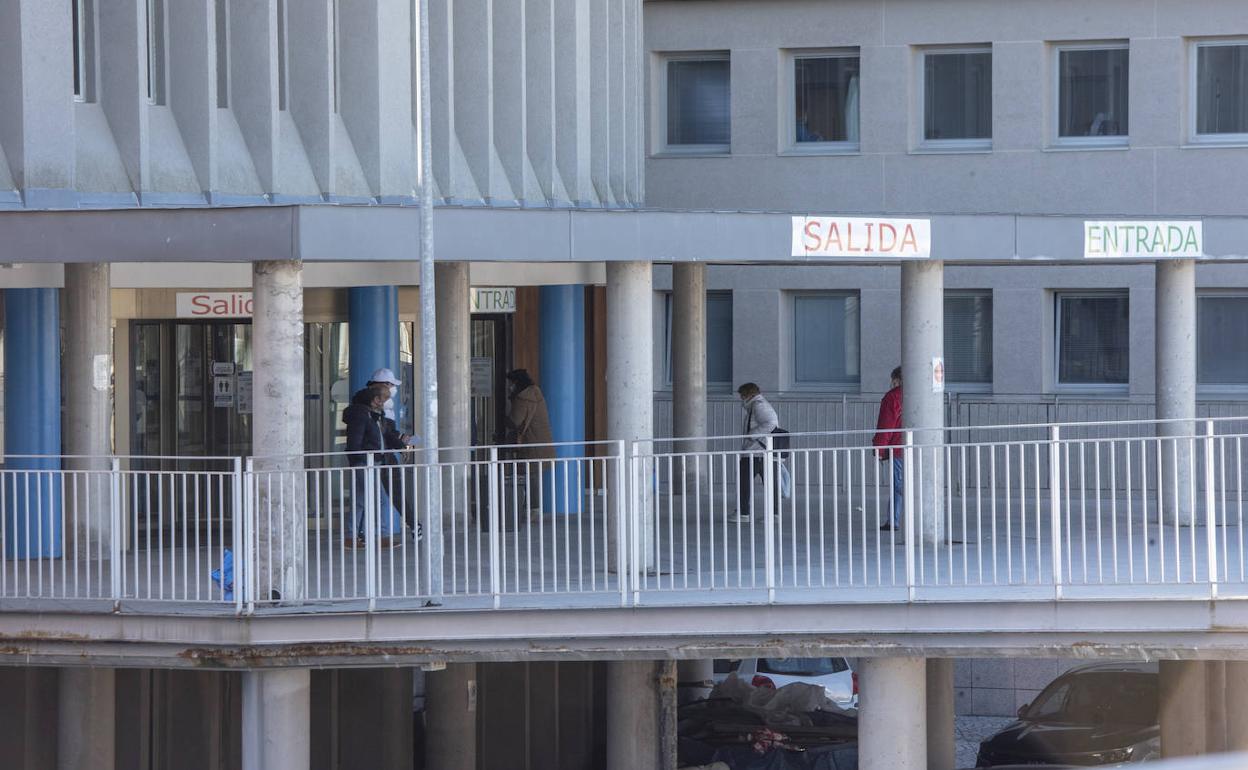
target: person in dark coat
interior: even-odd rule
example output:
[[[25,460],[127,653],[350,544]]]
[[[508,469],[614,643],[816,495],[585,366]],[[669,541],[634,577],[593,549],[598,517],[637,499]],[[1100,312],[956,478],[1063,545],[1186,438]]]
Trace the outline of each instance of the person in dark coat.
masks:
[[[408,438],[384,415],[384,406],[391,394],[389,385],[382,383],[372,383],[354,395],[342,418],[347,428],[347,447],[349,463],[354,468],[366,467],[369,452],[374,453],[374,465],[378,467],[379,481],[390,503],[403,513],[410,527],[415,528],[414,495],[407,495],[401,468],[401,458],[396,452],[406,448]],[[353,474],[355,508],[351,531],[347,532],[346,548],[363,547],[363,518],[366,508],[364,494],[366,478],[363,472],[358,471]],[[381,515],[378,528],[379,544],[382,548],[394,547],[398,542],[392,535],[387,503],[383,498],[378,502],[386,512]]]
[[[877,447],[877,452],[880,462],[886,462],[891,458],[893,479],[892,510],[891,521],[881,525],[880,530],[901,529],[904,510],[904,489],[903,452],[899,449],[891,449],[904,444],[904,434],[902,430],[902,367],[896,367],[891,374],[891,388],[881,400],[877,424],[877,431],[873,438],[873,446]]]
[[[516,369],[505,375],[511,386],[509,411],[507,417],[508,425],[514,435],[516,444],[529,445],[519,452],[521,460],[550,460],[555,458],[555,449],[552,445],[553,439],[549,416],[544,395],[525,369]]]

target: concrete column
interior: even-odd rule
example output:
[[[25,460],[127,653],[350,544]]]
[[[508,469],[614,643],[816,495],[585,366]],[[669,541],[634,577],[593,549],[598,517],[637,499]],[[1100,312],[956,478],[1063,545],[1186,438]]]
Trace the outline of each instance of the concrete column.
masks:
[[[648,262],[608,262],[606,267],[608,439],[647,442],[653,438],[653,390],[652,265]],[[654,567],[652,517],[642,517],[640,552],[642,559],[641,570]],[[616,540],[618,507],[613,495],[609,500],[608,557],[611,567],[616,568]],[[651,484],[642,484],[635,504],[643,511],[650,508]],[[642,450],[650,451],[647,443]]]
[[[1206,751],[1206,725],[1207,693],[1206,670],[1202,661],[1159,661],[1159,716],[1162,758],[1201,755]]]
[[[1226,661],[1206,661],[1206,752],[1211,753],[1221,753],[1227,751],[1228,737],[1228,719],[1226,705]]]
[[[427,673],[425,677],[425,725],[426,743],[425,767],[443,770],[477,770],[477,669],[474,663],[448,664],[445,670]]]
[[[253,359],[254,363],[253,448],[256,459],[257,519],[255,527],[256,600],[280,599],[286,602],[298,601],[303,595],[302,575],[306,556],[306,486],[301,474],[264,472],[302,469],[304,448],[304,342],[302,264],[297,261],[270,261],[253,263]]]
[[[710,659],[680,660],[677,665],[677,675],[678,699],[682,704],[705,696],[706,692],[714,686],[714,661]]]
[[[4,401],[5,417],[4,426],[6,470],[59,470],[61,452],[61,386],[60,325],[58,290],[49,288],[5,289]],[[61,487],[57,473],[10,474],[6,482],[6,523],[5,554],[11,557],[60,557],[62,553],[61,526],[62,522]]]
[[[471,320],[469,264],[464,262],[436,263],[436,278],[437,362],[439,402],[438,427],[440,445],[446,447],[468,447],[471,443],[470,341]],[[442,453],[443,461],[462,461],[468,459],[469,452],[465,448]]]
[[[673,267],[672,317],[671,334],[672,358],[673,416],[674,436],[678,438],[707,436],[706,305],[706,265],[702,263],[677,263]],[[701,452],[706,450],[706,441],[701,440],[694,442],[679,442],[676,451]]]
[[[108,263],[65,264],[65,454],[78,456],[66,462],[71,469],[87,471],[108,471],[108,455],[112,454],[113,396],[112,375],[113,361],[112,311]],[[67,521],[78,530],[67,534],[67,549],[81,558],[106,552],[110,543],[109,480],[104,474],[83,474],[67,480],[72,499]]]
[[[58,687],[57,754],[57,770],[111,770],[115,765],[115,717],[116,705],[114,668],[60,668]]]
[[[955,725],[954,659],[934,658],[926,660],[926,712],[927,770],[954,770],[956,754]]]
[[[1248,661],[1227,661],[1224,665],[1225,678],[1224,693],[1225,700],[1224,709],[1226,720],[1225,734],[1227,751],[1240,752],[1248,751]]]
[[[944,542],[944,463],[943,452],[945,413],[943,392],[933,392],[933,358],[943,359],[943,263],[939,261],[906,261],[901,267],[901,321],[903,385],[903,427],[913,431],[917,447],[912,453],[914,467],[907,471],[912,480],[914,500],[907,502],[915,517],[914,532],[927,543]]]
[[[243,674],[242,729],[242,770],[307,770],[310,764],[310,672],[307,668],[248,671]]]
[[[676,667],[673,661],[612,661],[607,664],[606,696],[607,700],[607,770],[676,770]]]
[[[1196,315],[1195,260],[1160,260],[1155,266],[1156,419],[1181,421],[1157,425],[1157,436],[1192,436],[1196,407]],[[1163,443],[1160,511],[1164,521],[1174,521],[1175,515],[1180,524],[1189,525],[1193,523],[1191,442],[1179,440]]]
[[[583,442],[585,438],[585,326],[584,287],[580,285],[541,286],[539,323],[540,335],[540,387],[547,402],[553,442]],[[584,488],[589,484],[584,469],[566,459],[554,468],[543,471],[543,483],[546,489],[542,497],[547,513],[574,513],[580,511]],[[587,451],[586,447],[573,444],[556,448],[555,455],[560,458],[583,457]]]
[[[860,700],[859,705],[859,769],[864,770],[922,770],[928,766],[926,715],[927,698],[926,694],[927,668],[924,658],[864,658],[859,661]]]

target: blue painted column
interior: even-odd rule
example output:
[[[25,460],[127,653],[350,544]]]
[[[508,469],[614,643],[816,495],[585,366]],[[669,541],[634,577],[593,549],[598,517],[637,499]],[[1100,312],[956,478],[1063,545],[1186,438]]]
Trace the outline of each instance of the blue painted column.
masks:
[[[583,442],[585,438],[585,360],[584,287],[580,285],[544,286],[540,288],[540,385],[544,393],[550,418],[553,441],[558,442]],[[553,473],[549,470],[543,472],[545,512],[572,513],[579,512],[586,480],[582,463],[558,462]],[[557,458],[584,457],[586,450],[584,446],[559,446],[556,451]]]
[[[349,304],[349,362],[350,384],[352,394],[365,386],[372,372],[381,367],[389,368],[399,376],[398,291],[396,286],[368,286],[364,287],[353,287],[348,290]]]
[[[60,326],[57,289],[51,288],[5,289],[4,403],[5,469],[30,472],[6,475],[6,555],[16,558],[61,556],[61,521],[60,478],[61,428]]]

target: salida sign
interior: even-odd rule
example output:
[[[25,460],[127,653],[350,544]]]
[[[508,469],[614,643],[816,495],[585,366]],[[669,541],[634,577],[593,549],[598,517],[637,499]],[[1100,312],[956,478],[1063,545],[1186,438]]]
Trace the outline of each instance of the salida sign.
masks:
[[[930,258],[931,243],[930,220],[853,217],[796,216],[792,218],[792,257],[879,258],[924,259]]]
[[[251,292],[215,292],[187,293],[179,292],[176,296],[176,314],[178,318],[250,318],[253,314],[253,296]]]

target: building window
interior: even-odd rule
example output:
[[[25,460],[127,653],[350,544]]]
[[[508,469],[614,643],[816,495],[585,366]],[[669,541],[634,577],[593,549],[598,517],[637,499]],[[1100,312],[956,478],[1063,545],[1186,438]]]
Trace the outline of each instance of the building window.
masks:
[[[166,35],[165,0],[147,0],[147,95],[149,102],[155,105],[166,105]]]
[[[810,150],[856,151],[859,145],[859,110],[860,60],[858,52],[846,52],[805,53],[793,55],[792,67],[794,102],[789,138],[793,149]]]
[[[1248,327],[1248,295],[1206,295],[1198,297],[1197,314],[1197,385],[1220,388],[1248,386],[1248,336],[1243,333]]]
[[[288,84],[288,60],[286,6],[287,0],[277,0],[276,6],[277,20],[277,55],[278,77],[278,110],[288,110],[287,98]]]
[[[1126,43],[1115,44],[1059,47],[1057,51],[1057,139],[1059,144],[1125,144],[1128,133],[1128,103],[1129,51]]]
[[[1198,43],[1195,47],[1193,92],[1195,96],[1194,117],[1194,137],[1198,140],[1248,142],[1248,41],[1211,41]]]
[[[1129,330],[1128,295],[1124,292],[1112,294],[1058,294],[1056,319],[1057,361],[1057,384],[1062,385],[1126,386],[1129,380]]]
[[[990,148],[992,135],[992,57],[990,47],[925,50],[921,56],[921,71],[923,118],[921,144],[931,147],[978,149]]]
[[[859,299],[856,294],[842,293],[822,293],[818,294],[798,294],[793,297],[793,383],[798,386],[846,389],[856,388],[860,382],[860,322]]]
[[[706,292],[706,375],[708,389],[727,390],[731,388],[733,360],[733,301],[731,291]],[[670,387],[673,381],[672,354],[673,329],[672,296],[670,292],[665,295],[665,383]]]
[[[681,56],[668,58],[664,63],[663,92],[660,102],[664,105],[664,150],[668,152],[703,153],[727,153],[730,148],[730,62],[727,54],[699,54],[695,56]]]
[[[946,293],[944,300],[944,351],[946,380],[953,386],[968,386],[972,388],[991,387],[993,371],[993,302],[991,291],[953,291]]]
[[[95,15],[94,0],[71,0],[73,41],[73,78],[74,96],[80,101],[95,102]]]

